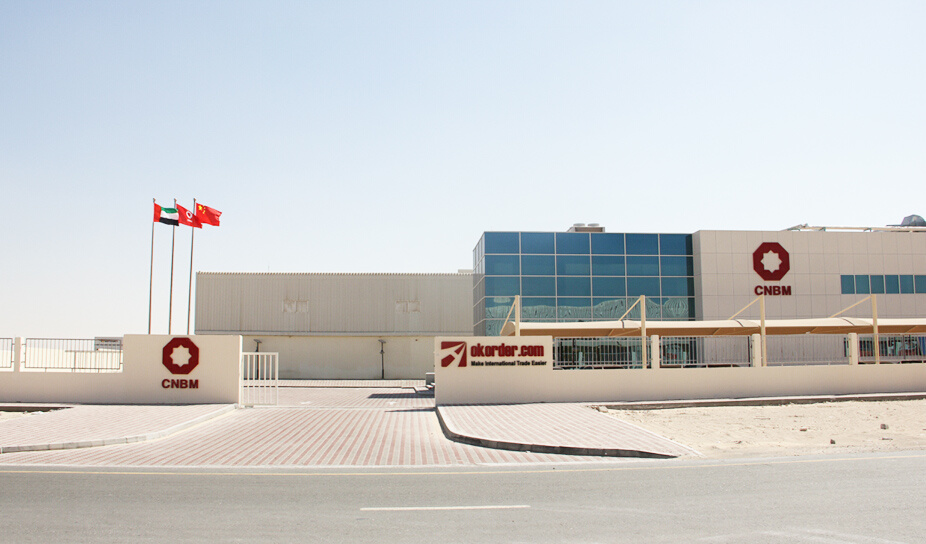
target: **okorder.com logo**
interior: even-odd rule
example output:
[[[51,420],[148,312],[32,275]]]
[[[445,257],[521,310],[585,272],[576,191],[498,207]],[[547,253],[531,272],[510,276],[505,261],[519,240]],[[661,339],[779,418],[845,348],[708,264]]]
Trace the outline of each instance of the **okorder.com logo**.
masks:
[[[447,367],[456,363],[458,367],[467,367],[467,345],[465,341],[442,341],[440,353],[442,367]]]

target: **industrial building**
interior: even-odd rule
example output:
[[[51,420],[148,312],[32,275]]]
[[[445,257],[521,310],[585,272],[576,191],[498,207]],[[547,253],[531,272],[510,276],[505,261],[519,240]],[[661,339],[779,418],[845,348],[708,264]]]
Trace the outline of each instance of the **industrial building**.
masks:
[[[515,299],[519,295],[523,322],[611,321],[622,318],[661,320],[725,320],[735,315],[756,319],[758,306],[743,309],[763,294],[767,319],[823,318],[839,313],[846,317],[870,317],[874,311],[883,318],[926,317],[926,227],[909,218],[902,225],[883,227],[814,227],[802,225],[781,231],[699,231],[692,233],[651,233],[609,232],[599,224],[576,224],[565,232],[485,231],[473,249],[473,270],[452,274],[281,274],[201,273],[197,275],[196,334],[242,334],[248,347],[280,353],[281,377],[292,379],[331,379],[420,378],[433,367],[434,336],[498,335]],[[703,346],[683,342],[663,348],[681,361],[703,363]],[[826,349],[846,355],[844,347],[832,339]],[[845,310],[870,295],[876,295],[876,311],[870,301]]]

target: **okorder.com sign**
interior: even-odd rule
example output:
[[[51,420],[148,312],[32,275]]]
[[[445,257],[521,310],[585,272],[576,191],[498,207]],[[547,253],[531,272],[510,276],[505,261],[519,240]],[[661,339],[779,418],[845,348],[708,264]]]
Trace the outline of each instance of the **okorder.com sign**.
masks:
[[[552,363],[552,342],[550,337],[460,337],[456,338],[435,338],[435,368],[457,370],[487,368],[523,368],[549,367]]]

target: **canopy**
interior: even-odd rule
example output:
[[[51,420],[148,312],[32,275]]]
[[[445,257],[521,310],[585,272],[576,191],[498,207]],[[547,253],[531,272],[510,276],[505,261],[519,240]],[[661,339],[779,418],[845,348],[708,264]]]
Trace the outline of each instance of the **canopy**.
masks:
[[[640,336],[642,332],[641,322],[633,320],[609,321],[553,323],[520,322],[520,335],[525,336],[580,337]],[[646,321],[646,334],[664,336],[742,336],[760,333],[760,322],[756,320],[730,320],[704,321]],[[766,335],[824,334],[873,333],[873,320],[869,318],[837,318],[766,320]],[[879,334],[901,334],[926,333],[926,319],[905,318],[901,319],[886,318],[877,320]],[[515,324],[509,321],[501,332],[501,336],[513,336],[515,329]]]

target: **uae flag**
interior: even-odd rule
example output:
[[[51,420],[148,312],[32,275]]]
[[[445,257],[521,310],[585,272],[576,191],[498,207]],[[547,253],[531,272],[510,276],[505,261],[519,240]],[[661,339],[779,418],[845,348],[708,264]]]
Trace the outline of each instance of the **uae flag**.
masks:
[[[179,214],[177,209],[173,208],[163,208],[155,203],[154,206],[154,222],[158,222],[170,225],[177,226],[179,223]]]

